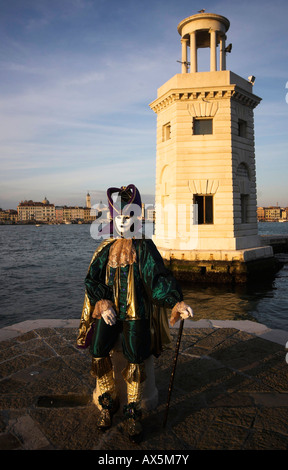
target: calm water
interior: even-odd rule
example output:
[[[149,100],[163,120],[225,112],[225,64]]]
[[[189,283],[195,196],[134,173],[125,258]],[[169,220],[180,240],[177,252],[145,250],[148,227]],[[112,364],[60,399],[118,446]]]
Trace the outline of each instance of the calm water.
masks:
[[[0,258],[1,262],[0,273],[1,288],[0,297],[0,328],[26,320],[46,318],[75,318],[80,319],[84,295],[84,279],[93,253],[97,246],[97,241],[90,237],[90,225],[56,225],[36,227],[32,226],[10,226],[0,226]],[[186,301],[193,307],[195,320],[204,319],[234,320],[245,319],[261,322],[271,328],[280,328],[288,331],[288,261],[272,283],[251,288],[247,287],[207,286],[183,286]],[[259,234],[288,234],[288,223],[260,223]]]

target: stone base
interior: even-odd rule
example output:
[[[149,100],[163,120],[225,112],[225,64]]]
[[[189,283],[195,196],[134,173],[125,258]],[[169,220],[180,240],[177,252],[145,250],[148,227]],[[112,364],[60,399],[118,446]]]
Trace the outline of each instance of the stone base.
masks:
[[[127,404],[127,387],[122,375],[121,372],[127,365],[127,359],[123,357],[120,336],[111,354],[115,377],[116,386],[120,401],[120,409],[122,412],[123,405]],[[158,391],[155,384],[154,361],[152,354],[148,359],[144,361],[145,365],[146,379],[144,385],[142,404],[142,409],[148,411],[157,407],[158,403]],[[101,410],[98,400],[99,395],[101,394],[96,379],[96,387],[93,392],[93,403]]]
[[[243,250],[217,250],[213,251],[193,250],[189,252],[182,252],[175,250],[167,250],[158,248],[164,260],[165,265],[170,269],[178,280],[208,283],[241,283],[254,282],[263,279],[273,278],[281,266],[278,260],[274,257],[272,247],[268,246]]]
[[[263,245],[268,245],[272,247],[274,253],[288,253],[288,235],[261,235],[260,239]]]

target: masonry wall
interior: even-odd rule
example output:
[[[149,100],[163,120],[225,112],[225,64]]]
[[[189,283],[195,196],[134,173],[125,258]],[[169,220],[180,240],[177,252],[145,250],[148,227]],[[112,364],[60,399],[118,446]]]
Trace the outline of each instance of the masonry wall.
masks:
[[[157,113],[157,154],[156,177],[156,223],[155,242],[159,247],[183,250],[184,243],[191,216],[188,209],[193,202],[193,195],[212,195],[214,206],[214,223],[198,225],[192,249],[203,250],[233,250],[257,246],[256,189],[254,146],[254,133],[253,110],[249,103],[241,104],[242,91],[238,89],[245,81],[239,77],[239,83],[231,83],[231,79],[236,75],[226,71],[213,73],[197,73],[190,77],[178,75],[162,86],[154,103],[154,109]],[[197,118],[213,118],[213,133],[209,135],[194,135],[193,122]],[[246,194],[250,197],[247,209],[247,221],[243,225],[241,201]],[[239,119],[247,123],[245,138],[238,136]],[[172,208],[169,214],[165,213],[160,216],[157,206],[168,205]],[[243,93],[251,101],[249,87]],[[170,133],[164,132],[168,125]],[[194,243],[197,235],[197,245]],[[187,85],[195,85],[197,81],[197,87]]]

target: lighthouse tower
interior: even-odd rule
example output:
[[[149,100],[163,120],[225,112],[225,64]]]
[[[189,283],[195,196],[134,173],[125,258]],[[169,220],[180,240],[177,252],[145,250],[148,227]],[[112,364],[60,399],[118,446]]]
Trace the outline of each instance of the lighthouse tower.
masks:
[[[247,276],[247,262],[274,258],[271,247],[262,247],[258,234],[257,221],[256,182],[254,140],[254,109],[262,99],[253,93],[254,76],[245,79],[226,69],[226,55],[231,51],[232,45],[227,43],[227,34],[230,24],[228,19],[217,14],[201,13],[183,19],[177,27],[181,39],[181,73],[174,76],[158,89],[157,99],[149,105],[157,115],[156,196],[156,219],[154,240],[163,257],[178,277],[188,279],[199,278],[244,280]],[[204,48],[210,48],[209,71],[198,71],[198,56]]]

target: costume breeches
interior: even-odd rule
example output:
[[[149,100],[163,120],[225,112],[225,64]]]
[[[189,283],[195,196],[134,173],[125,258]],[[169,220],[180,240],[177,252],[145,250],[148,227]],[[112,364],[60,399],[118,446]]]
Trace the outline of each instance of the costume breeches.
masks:
[[[151,355],[151,351],[150,324],[149,320],[133,320],[117,321],[115,325],[107,325],[102,318],[95,321],[95,327],[92,341],[90,349],[91,354],[95,358],[107,357],[114,346],[120,333],[122,333],[122,342],[123,354],[129,363],[140,364]]]
[[[109,326],[102,318],[95,321],[95,327],[90,351],[93,357],[92,362],[92,373],[97,379],[101,394],[108,393],[114,401],[117,393],[115,383],[113,367],[109,353],[114,346],[120,333],[122,333],[122,342],[123,354],[128,362],[126,367],[122,372],[123,377],[127,385],[127,398],[128,404],[132,403],[138,407],[140,406],[144,383],[146,377],[144,361],[150,356],[150,322],[146,320],[118,321],[115,325]]]

